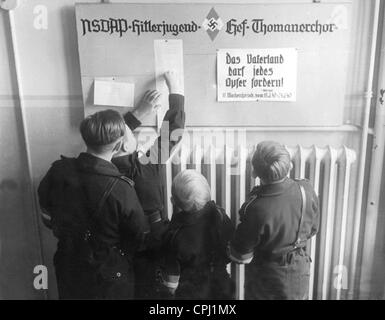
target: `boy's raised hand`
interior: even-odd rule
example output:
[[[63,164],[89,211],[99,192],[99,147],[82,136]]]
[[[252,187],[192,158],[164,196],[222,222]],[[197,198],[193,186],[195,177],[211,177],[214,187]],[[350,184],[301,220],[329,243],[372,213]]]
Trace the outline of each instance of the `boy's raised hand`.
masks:
[[[171,94],[181,94],[181,85],[180,85],[177,73],[174,71],[168,71],[164,73],[164,78],[165,80],[170,93]]]
[[[156,90],[151,90],[153,91],[146,91],[138,106],[133,110],[133,114],[137,119],[141,120],[147,116],[148,115],[156,111],[160,106],[159,102],[160,102],[161,93]]]

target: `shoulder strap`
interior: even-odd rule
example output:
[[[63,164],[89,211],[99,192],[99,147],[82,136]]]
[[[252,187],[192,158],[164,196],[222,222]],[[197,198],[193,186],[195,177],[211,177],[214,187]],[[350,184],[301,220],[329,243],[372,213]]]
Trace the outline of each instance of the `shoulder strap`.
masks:
[[[304,187],[299,183],[298,184],[300,190],[301,198],[301,216],[300,216],[298,228],[296,234],[296,238],[295,242],[290,245],[289,245],[278,250],[271,254],[271,257],[274,258],[281,256],[299,248],[304,247],[305,247],[307,239],[301,239],[300,236],[301,231],[304,217],[306,212],[307,203],[306,194]]]
[[[134,183],[132,180],[125,176],[119,176],[117,177],[111,177],[104,191],[102,196],[99,201],[97,207],[95,214],[96,216],[99,215],[100,212],[105,202],[111,193],[114,187],[119,180],[123,181],[130,185],[132,187],[134,187]]]
[[[104,204],[111,193],[118,180],[119,179],[114,178],[110,178],[110,179],[104,191],[102,196],[99,201],[96,209],[95,216],[97,216],[99,215]]]
[[[130,185],[132,187],[136,186],[135,185],[134,181],[126,176],[122,175],[124,176],[119,176],[118,178],[123,181]]]
[[[301,203],[302,201],[301,208],[301,216],[299,222],[299,227],[298,227],[296,240],[294,244],[294,248],[296,248],[300,245],[302,241],[300,238],[300,233],[302,228],[303,220],[304,216],[306,212],[307,202],[306,193],[304,188],[299,182],[298,184],[300,189],[301,197]]]

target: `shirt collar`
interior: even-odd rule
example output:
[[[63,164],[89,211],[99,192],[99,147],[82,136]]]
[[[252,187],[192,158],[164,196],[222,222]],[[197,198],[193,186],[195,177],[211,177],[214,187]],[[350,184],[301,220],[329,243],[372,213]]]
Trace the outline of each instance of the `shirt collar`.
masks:
[[[87,153],[81,153],[77,159],[78,164],[80,169],[83,171],[96,174],[110,176],[121,176],[121,175],[117,167],[112,163],[103,159],[97,157],[91,154]]]
[[[255,190],[258,194],[259,196],[266,197],[271,196],[275,196],[279,195],[283,193],[290,187],[294,184],[293,180],[286,178],[285,180],[279,183],[274,184],[264,185],[258,186]]]
[[[216,210],[216,206],[214,201],[209,201],[204,208],[197,212],[187,212],[181,211],[177,213],[174,214],[171,221],[173,225],[180,226],[191,225],[196,223],[199,219],[213,210]]]

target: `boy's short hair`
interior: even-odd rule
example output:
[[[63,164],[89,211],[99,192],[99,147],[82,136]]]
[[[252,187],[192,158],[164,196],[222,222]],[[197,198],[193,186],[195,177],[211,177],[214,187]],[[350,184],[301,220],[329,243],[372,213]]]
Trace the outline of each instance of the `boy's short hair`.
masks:
[[[271,141],[265,141],[258,144],[256,150],[253,155],[252,160],[252,164],[254,171],[255,175],[260,178],[266,183],[270,183],[284,179],[287,176],[290,169],[290,155],[286,148],[281,144],[277,142]]]
[[[206,178],[195,170],[184,170],[177,175],[174,179],[172,185],[172,194],[175,204],[181,209],[186,212],[195,212],[201,210],[211,199],[211,190]]]
[[[107,110],[98,112],[87,117],[81,122],[80,129],[81,135],[86,145],[96,151],[101,151],[104,147],[109,145],[115,142],[120,138],[124,136],[125,132],[125,122],[123,118],[119,112],[112,110]]]

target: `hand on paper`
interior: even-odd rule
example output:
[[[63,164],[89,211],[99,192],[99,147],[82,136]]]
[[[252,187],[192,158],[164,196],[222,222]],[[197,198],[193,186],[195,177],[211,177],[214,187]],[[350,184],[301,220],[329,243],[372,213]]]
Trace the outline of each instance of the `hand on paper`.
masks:
[[[138,106],[134,109],[133,114],[140,121],[148,115],[156,111],[160,106],[160,101],[161,93],[156,90],[151,90],[153,91],[147,91],[144,95],[141,101]]]
[[[180,94],[180,86],[177,73],[174,71],[168,71],[164,73],[164,76],[167,86],[169,90],[170,94]]]

